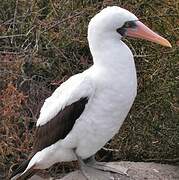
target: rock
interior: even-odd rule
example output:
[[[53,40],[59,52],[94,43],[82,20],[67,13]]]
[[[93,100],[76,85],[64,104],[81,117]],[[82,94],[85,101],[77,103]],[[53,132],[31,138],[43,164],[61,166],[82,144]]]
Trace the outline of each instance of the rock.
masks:
[[[115,168],[117,168],[121,169],[121,167],[128,168],[127,172],[128,176],[115,173],[112,173],[100,171],[92,168],[87,172],[90,173],[91,180],[179,180],[179,166],[175,166],[164,164],[155,163],[135,162],[131,162],[124,161],[120,162],[112,162],[106,163],[111,166],[115,166]],[[57,180],[86,180],[79,170],[70,173],[66,175],[62,178]],[[31,178],[31,180],[42,180],[42,178],[36,175],[37,176]],[[48,178],[48,180],[51,180],[55,178],[53,178]]]

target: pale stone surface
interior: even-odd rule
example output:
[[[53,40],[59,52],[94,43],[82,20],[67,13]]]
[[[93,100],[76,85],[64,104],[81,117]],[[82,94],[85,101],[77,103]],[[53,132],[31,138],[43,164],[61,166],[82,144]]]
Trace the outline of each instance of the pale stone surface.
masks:
[[[128,162],[122,161],[124,162],[113,162],[107,163],[107,164],[116,168],[120,167],[119,168],[123,167],[128,168],[127,172],[129,176],[122,175],[105,172],[100,171],[89,168],[88,173],[90,176],[91,180],[179,180],[179,166],[174,166],[163,164],[154,163],[134,162]],[[79,171],[75,171],[68,174],[64,177],[57,180],[86,180],[82,174]],[[30,179],[33,180],[42,180],[45,179],[38,176],[32,176],[34,177]],[[53,178],[46,178],[46,180],[51,180],[55,178]]]

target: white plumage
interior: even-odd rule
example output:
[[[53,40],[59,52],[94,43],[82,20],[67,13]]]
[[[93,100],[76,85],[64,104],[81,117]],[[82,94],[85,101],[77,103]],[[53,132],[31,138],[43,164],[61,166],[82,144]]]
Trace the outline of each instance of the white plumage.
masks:
[[[71,132],[67,135],[65,139],[61,140],[39,152],[32,158],[26,170],[35,164],[37,168],[46,168],[57,162],[75,160],[76,158],[72,150],[76,148],[77,155],[83,158],[87,158],[94,154],[110,140],[118,131],[129,111],[136,95],[137,89],[136,71],[133,56],[129,48],[120,40],[120,36],[115,32],[111,31],[111,24],[114,24],[111,19],[115,19],[116,23],[116,29],[119,25],[121,18],[117,22],[116,14],[119,18],[123,17],[123,23],[127,20],[122,16],[126,14],[128,19],[131,14],[130,20],[136,20],[137,18],[132,14],[125,10],[118,7],[110,7],[103,10],[92,19],[89,25],[88,34],[88,38],[91,52],[93,56],[94,65],[82,73],[75,75],[70,78],[59,87],[55,91],[49,98],[47,98],[41,110],[40,116],[37,122],[37,127],[45,124],[67,105],[69,105],[83,97],[88,97],[89,100],[84,111],[75,124]],[[113,12],[108,22],[100,21],[104,18],[108,20],[109,12]],[[110,29],[103,32],[106,27]],[[98,34],[98,31],[104,34]],[[101,44],[98,46],[95,44]]]

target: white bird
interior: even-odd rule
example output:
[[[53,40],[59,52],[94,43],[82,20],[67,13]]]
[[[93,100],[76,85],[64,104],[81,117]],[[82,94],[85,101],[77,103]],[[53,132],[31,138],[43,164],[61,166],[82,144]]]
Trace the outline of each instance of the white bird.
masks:
[[[137,83],[136,70],[133,55],[128,46],[122,41],[122,37],[126,36],[137,37],[155,42],[165,46],[171,47],[171,44],[165,39],[155,33],[147,27],[133,14],[127,10],[116,6],[112,6],[104,9],[93,17],[90,22],[88,28],[88,40],[91,53],[93,57],[93,65],[88,69],[81,73],[75,75],[71,77],[59,87],[55,91],[50,97],[46,99],[41,109],[39,118],[36,125],[36,132],[33,150],[28,160],[23,163],[10,177],[19,176],[19,179],[26,179],[31,176],[38,169],[44,169],[49,167],[58,162],[79,160],[84,176],[83,166],[89,166],[101,169],[106,169],[96,163],[92,163],[92,156],[106,144],[119,130],[133,103],[137,93]]]

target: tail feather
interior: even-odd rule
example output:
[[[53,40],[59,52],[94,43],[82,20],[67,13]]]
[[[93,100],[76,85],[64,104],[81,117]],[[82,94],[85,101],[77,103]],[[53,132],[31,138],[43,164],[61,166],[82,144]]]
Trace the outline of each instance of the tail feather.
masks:
[[[26,180],[34,175],[37,171],[37,169],[34,169],[33,166],[23,174],[22,173],[24,172],[28,165],[31,159],[29,159],[25,161],[13,172],[12,173],[10,177],[10,179],[14,179],[15,178],[17,180]],[[17,176],[16,178],[14,177]]]
[[[30,169],[29,169],[24,173],[19,176],[16,180],[26,180],[32,177],[35,173],[39,171],[38,169],[34,169],[33,165]]]

